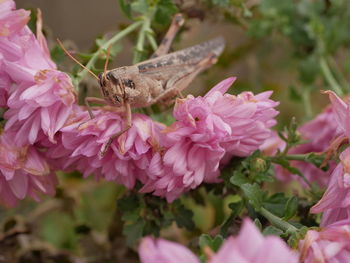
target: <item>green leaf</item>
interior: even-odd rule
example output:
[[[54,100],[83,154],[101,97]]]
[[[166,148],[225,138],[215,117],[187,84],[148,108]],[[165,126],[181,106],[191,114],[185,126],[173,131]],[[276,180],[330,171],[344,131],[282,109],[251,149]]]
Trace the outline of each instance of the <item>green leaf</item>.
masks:
[[[146,0],[137,0],[133,2],[132,2],[130,6],[132,11],[143,14],[146,14],[148,12],[149,6]]]
[[[125,0],[118,0],[118,1],[120,8],[125,15],[130,19],[132,19],[131,12],[131,8],[130,3],[126,3]]]
[[[240,186],[244,184],[249,183],[249,179],[240,171],[235,171],[234,170],[233,175],[230,179],[230,182],[235,185],[238,186]]]
[[[245,195],[256,210],[259,211],[262,205],[264,198],[265,193],[262,191],[261,187],[257,184],[244,184],[240,186],[243,191]]]
[[[176,223],[178,227],[182,228],[183,227],[189,230],[193,230],[195,227],[195,225],[192,219],[193,215],[193,212],[185,207],[185,206],[181,204],[176,207],[176,211],[174,211],[174,218]]]
[[[288,201],[285,208],[284,216],[284,220],[286,220],[286,221],[290,219],[297,213],[298,205],[298,199],[295,195],[288,200]]]
[[[221,246],[224,241],[224,238],[220,235],[218,235],[214,238],[207,234],[202,234],[199,238],[199,245],[202,250],[206,247],[212,248],[211,249],[212,251],[217,252]]]
[[[140,239],[143,235],[143,230],[145,226],[145,222],[144,220],[140,218],[139,220],[134,223],[127,225],[124,226],[123,230],[123,234],[126,236],[127,240],[127,244],[129,247],[133,247],[136,243],[138,239]]]
[[[323,155],[313,153],[309,153],[306,159],[306,161],[307,161],[313,164],[317,167],[319,168],[323,163],[325,159],[325,156]]]
[[[220,234],[225,237],[227,237],[229,228],[232,226],[235,219],[240,213],[244,207],[244,205],[242,201],[239,202],[231,203],[228,205],[229,207],[232,211],[230,215],[223,223],[221,227]]]
[[[284,193],[275,193],[264,201],[263,206],[272,213],[276,215],[276,216],[283,217],[284,215],[285,208],[288,201],[288,198],[286,198]]]
[[[262,233],[264,233],[262,234],[266,236],[271,235],[279,236],[284,233],[283,232],[283,231],[273,226],[269,226],[265,228]]]
[[[155,15],[155,22],[159,24],[168,24],[171,20],[172,16],[178,12],[178,9],[174,3],[170,0],[160,0],[157,5],[157,9]]]
[[[126,196],[117,201],[119,211],[120,210],[124,212],[122,213],[129,211],[133,211],[137,209],[140,205],[140,203],[139,198],[135,195],[131,194],[131,195]]]

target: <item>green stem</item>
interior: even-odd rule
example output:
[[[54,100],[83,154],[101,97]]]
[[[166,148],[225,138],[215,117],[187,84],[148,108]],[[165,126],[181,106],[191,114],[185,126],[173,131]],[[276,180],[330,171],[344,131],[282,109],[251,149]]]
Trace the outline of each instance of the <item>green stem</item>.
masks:
[[[271,224],[280,229],[284,231],[290,231],[294,232],[298,229],[294,226],[273,214],[269,211],[263,207],[262,206],[259,212],[271,223]]]
[[[335,92],[340,96],[342,96],[344,95],[343,91],[341,87],[336,80],[333,75],[331,71],[325,58],[321,56],[320,60],[320,64],[322,72],[325,78],[330,86],[333,90]]]
[[[130,33],[143,24],[143,21],[137,21],[118,33],[101,46],[93,55],[89,61],[86,65],[86,68],[91,69],[94,65],[99,56],[101,51],[103,50],[107,50],[110,46],[114,44],[121,39]],[[78,84],[82,79],[83,79],[87,72],[87,71],[88,70],[84,69],[78,73],[76,80]]]
[[[312,107],[311,106],[310,95],[310,91],[311,90],[307,89],[303,92],[302,93],[302,99],[305,111],[305,113],[307,120],[311,119],[313,115]]]
[[[292,155],[288,154],[290,155],[285,155],[282,157],[288,160],[306,161],[305,162],[307,161],[307,156],[310,154],[296,154]],[[308,179],[301,173],[296,173],[297,176],[301,177],[304,182],[308,185],[311,190],[312,186],[312,185]],[[271,162],[275,163],[279,165],[281,165],[280,164],[277,159],[281,157],[270,157]]]
[[[158,46],[152,34],[153,33],[149,33],[145,36],[147,36],[147,39],[151,46],[154,51],[157,50]]]
[[[307,154],[291,154],[284,156],[287,160],[291,160],[306,161],[309,155],[309,153]]]
[[[350,87],[348,82],[344,75],[344,74],[337,63],[334,58],[330,56],[329,59],[330,63],[336,74],[336,75],[340,81],[341,85],[345,88],[347,94],[348,93],[350,92]]]
[[[150,28],[151,21],[149,18],[145,17],[142,21],[143,21],[143,23],[139,33],[138,38],[136,45],[133,62],[135,64],[141,61],[142,59],[142,55],[144,51],[144,44],[146,35],[147,35]]]

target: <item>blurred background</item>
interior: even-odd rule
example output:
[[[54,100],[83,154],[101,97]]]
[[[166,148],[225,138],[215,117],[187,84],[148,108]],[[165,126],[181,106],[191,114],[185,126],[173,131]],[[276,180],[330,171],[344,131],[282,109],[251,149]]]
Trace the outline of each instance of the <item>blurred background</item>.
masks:
[[[182,12],[186,17],[186,23],[173,45],[173,50],[184,48],[220,35],[225,37],[227,44],[225,51],[217,64],[199,76],[184,93],[202,95],[218,82],[230,76],[237,76],[238,80],[229,91],[234,94],[244,91],[261,92],[267,90],[274,90],[273,99],[281,101],[277,128],[280,129],[290,122],[291,117],[295,116],[299,124],[311,119],[327,105],[327,98],[319,93],[321,89],[329,89],[338,84],[343,96],[349,92],[348,80],[350,69],[349,45],[350,39],[350,6],[346,0],[323,1],[307,0],[196,0],[161,0],[168,14]],[[97,182],[91,178],[83,179],[79,173],[61,174],[56,198],[43,198],[43,202],[38,204],[29,200],[22,201],[16,208],[0,208],[0,223],[3,234],[14,233],[4,240],[0,239],[0,262],[75,262],[79,263],[102,262],[138,262],[134,244],[127,243],[122,223],[121,211],[116,208],[117,200],[127,192],[123,187],[104,182]],[[74,53],[88,53],[96,49],[95,39],[104,36],[109,37],[133,22],[122,11],[117,0],[17,0],[17,8],[30,9],[35,16],[36,8],[40,8],[43,14],[44,30],[53,53],[57,52],[57,37]],[[190,233],[173,225],[162,231],[162,236],[171,238],[181,242],[188,241],[195,242],[193,235],[213,231],[228,213],[226,204],[234,200],[221,199],[207,192],[205,188],[201,188],[189,198],[184,197],[182,201],[186,208],[194,212],[194,220],[196,231]],[[117,54],[109,68],[132,64],[136,35],[132,35],[122,40],[122,51]],[[162,23],[152,24],[158,44],[168,27],[171,15]],[[59,58],[59,67],[69,73],[75,66],[68,58]],[[94,79],[87,77],[83,80],[90,93],[98,92],[98,86]],[[138,235],[137,229],[127,229],[129,236]],[[29,234],[17,239],[16,233],[22,231]],[[139,0],[126,2],[143,2]],[[167,9],[170,5],[172,12]]]

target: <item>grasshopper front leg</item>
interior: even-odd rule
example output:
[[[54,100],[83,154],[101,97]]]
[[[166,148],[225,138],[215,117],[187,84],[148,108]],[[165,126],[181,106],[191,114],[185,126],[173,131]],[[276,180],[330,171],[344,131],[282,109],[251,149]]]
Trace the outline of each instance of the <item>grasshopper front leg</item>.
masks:
[[[107,104],[107,102],[103,99],[95,97],[85,97],[85,99],[84,99],[86,107],[87,107],[90,118],[90,120],[94,119],[95,117],[92,111],[92,106],[91,108],[90,102],[105,104]],[[85,121],[84,121],[79,124],[78,127],[79,128],[84,124],[88,122],[89,120]]]
[[[94,97],[85,97],[84,102],[85,100],[85,104],[87,107],[90,118],[91,119],[93,119],[95,117],[92,111],[92,108],[89,102],[93,102],[103,104],[107,104],[106,100],[100,98]]]
[[[167,54],[174,39],[177,33],[181,27],[184,23],[184,19],[182,14],[179,13],[174,16],[171,24],[165,36],[162,40],[161,43],[158,48],[151,57],[151,58],[155,58]]]
[[[124,106],[125,108],[126,121],[126,125],[122,130],[115,134],[111,136],[107,142],[104,146],[100,153],[100,156],[103,157],[109,148],[113,141],[113,140],[117,138],[129,130],[132,126],[132,116],[131,107],[129,103],[130,102],[125,102]]]

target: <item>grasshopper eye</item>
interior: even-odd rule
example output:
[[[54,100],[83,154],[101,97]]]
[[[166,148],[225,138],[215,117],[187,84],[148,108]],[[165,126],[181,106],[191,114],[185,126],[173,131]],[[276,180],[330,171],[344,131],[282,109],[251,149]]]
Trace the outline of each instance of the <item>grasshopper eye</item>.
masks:
[[[99,85],[102,87],[104,87],[106,84],[104,76],[104,73],[100,73],[98,76],[99,80]]]

